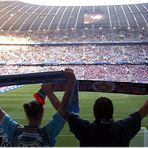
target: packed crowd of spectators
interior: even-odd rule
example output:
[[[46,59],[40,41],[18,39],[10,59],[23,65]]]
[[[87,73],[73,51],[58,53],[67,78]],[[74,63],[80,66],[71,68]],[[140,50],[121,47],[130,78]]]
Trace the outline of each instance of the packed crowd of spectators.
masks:
[[[87,79],[91,80],[114,81],[129,82],[146,81],[148,77],[148,67],[145,65],[66,65],[60,66],[62,65],[56,66],[24,66],[10,65],[12,66],[6,65],[1,65],[0,67],[1,75],[19,74],[30,73],[41,72],[56,71],[63,70],[66,68],[70,68],[74,70],[76,75],[77,79],[87,80]]]
[[[147,59],[148,55],[147,49],[148,45],[143,45],[137,46],[139,45],[129,46],[97,46],[86,45],[82,46],[32,46],[0,46],[0,63],[9,64],[18,64],[22,63],[31,64],[43,64],[41,63],[48,64],[58,64],[79,63],[86,63],[86,64],[106,62],[113,63],[123,63],[121,62],[130,63],[135,63],[139,64],[140,63],[144,63],[148,61]]]
[[[120,81],[125,81],[123,82],[132,81],[140,81],[147,80],[148,76],[148,69],[146,63],[148,63],[148,54],[147,45],[136,45],[128,46],[130,45],[120,46],[99,46],[95,45],[67,46],[36,46],[38,45],[30,46],[12,46],[0,45],[0,75],[16,74],[25,73],[36,72],[53,71],[63,69],[68,66],[74,70],[78,79],[95,79],[99,80]],[[145,41],[148,39],[147,32],[143,31],[139,33],[140,32],[124,31],[116,31],[108,32],[101,30],[94,31],[86,29],[84,30],[73,30],[75,29],[63,31],[59,30],[47,32],[41,32],[37,33],[30,31],[26,33],[18,32],[10,34],[8,33],[3,33],[0,35],[1,43],[34,43],[41,42],[39,43],[50,42],[85,42],[120,41]],[[35,66],[35,64],[44,64],[41,66]],[[84,65],[71,65],[69,64],[82,64]],[[22,66],[23,64],[29,65],[31,66]],[[137,65],[129,65],[133,63]],[[92,65],[97,64],[99,65]]]

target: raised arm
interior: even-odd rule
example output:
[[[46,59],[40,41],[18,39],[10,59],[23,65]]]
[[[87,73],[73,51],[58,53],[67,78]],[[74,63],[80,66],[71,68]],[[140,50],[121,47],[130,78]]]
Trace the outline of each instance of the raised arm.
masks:
[[[73,70],[69,69],[66,69],[64,72],[65,78],[67,78],[67,81],[65,85],[65,93],[64,93],[62,101],[59,100],[53,92],[52,88],[52,84],[51,83],[47,84],[42,84],[42,88],[45,93],[49,99],[53,106],[66,121],[68,117],[68,112],[66,111],[67,105],[69,101],[70,97],[72,93],[73,86],[75,78],[75,75],[73,74]]]
[[[146,101],[145,102],[143,105],[138,111],[140,113],[141,119],[142,119],[148,115],[148,100]]]
[[[45,83],[47,84],[42,84],[42,86],[41,86],[43,90],[47,96],[51,103],[55,109],[55,110],[59,111],[58,110],[61,104],[61,102],[56,96],[53,92],[52,88],[52,84],[50,83]]]
[[[67,69],[64,74],[67,79],[67,81],[64,95],[62,100],[61,105],[58,111],[61,116],[66,120],[68,120],[70,114],[71,113],[67,111],[67,106],[70,98],[72,94],[74,83],[75,79],[75,75],[74,75],[73,71],[72,71],[69,69]]]

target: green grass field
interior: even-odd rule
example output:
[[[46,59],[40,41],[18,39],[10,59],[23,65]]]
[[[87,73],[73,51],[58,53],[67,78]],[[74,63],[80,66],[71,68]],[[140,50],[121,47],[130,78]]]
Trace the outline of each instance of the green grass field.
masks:
[[[109,93],[89,92],[81,92],[79,93],[80,105],[80,115],[81,117],[86,119],[92,121],[94,120],[92,111],[92,107],[95,100],[97,98],[101,96],[105,96],[111,98],[113,102],[115,110],[114,113],[114,117],[115,121],[123,118],[135,111],[148,99],[148,95],[140,95],[142,96],[136,95],[117,94]],[[32,100],[32,95],[39,90],[40,86],[41,85],[26,85],[23,87],[19,88],[15,90],[10,91],[6,93],[0,94],[0,101],[1,107],[18,122],[24,125],[28,123],[27,122],[22,106],[25,102]],[[67,123],[64,128],[61,132],[57,139],[56,147],[57,146],[79,146],[79,143],[75,138],[69,131],[69,128]],[[43,118],[42,126],[46,124],[52,116],[55,111],[51,104],[50,104],[48,100],[46,100],[45,109],[44,120]],[[131,146],[143,146],[143,136],[138,136],[138,138],[132,141]],[[142,122],[142,127],[146,127],[148,130],[148,117],[146,117]],[[58,92],[56,93],[59,98],[62,98],[63,93],[62,92]]]

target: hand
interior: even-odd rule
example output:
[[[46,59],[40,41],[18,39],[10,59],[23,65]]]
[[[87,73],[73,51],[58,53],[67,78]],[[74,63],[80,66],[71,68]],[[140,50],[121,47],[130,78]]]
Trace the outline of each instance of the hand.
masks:
[[[67,68],[63,71],[68,72],[74,73],[72,69],[68,68]]]
[[[69,79],[75,79],[75,75],[72,69],[65,69],[64,74],[65,77]]]
[[[53,87],[52,83],[45,83],[41,85],[41,87],[45,94],[46,93],[47,95],[47,93],[52,92],[53,92]]]

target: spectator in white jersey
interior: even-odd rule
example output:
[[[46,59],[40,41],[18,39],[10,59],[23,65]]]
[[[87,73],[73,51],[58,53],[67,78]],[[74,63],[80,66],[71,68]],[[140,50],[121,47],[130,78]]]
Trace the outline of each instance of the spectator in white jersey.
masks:
[[[65,85],[65,92],[63,97],[62,102],[60,105],[53,102],[52,101],[50,102],[54,104],[52,105],[57,109],[57,113],[54,114],[53,119],[42,128],[40,127],[41,123],[43,117],[44,109],[42,105],[36,101],[32,101],[23,105],[27,118],[28,122],[28,126],[24,126],[19,124],[8,115],[4,110],[0,109],[0,125],[3,129],[6,134],[7,134],[11,144],[11,146],[26,146],[24,147],[32,146],[30,147],[39,146],[54,146],[55,144],[57,135],[59,134],[65,123],[65,114],[63,114],[63,106],[65,109],[65,105],[67,104],[66,100],[71,96],[72,88],[75,77],[74,74],[66,71],[65,70],[64,75],[67,79],[67,83]]]

